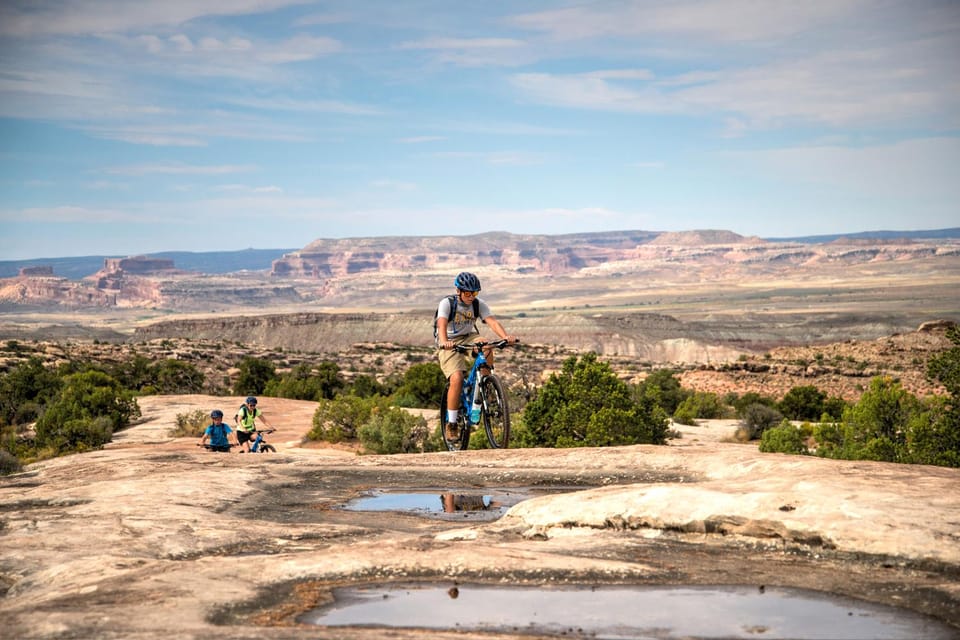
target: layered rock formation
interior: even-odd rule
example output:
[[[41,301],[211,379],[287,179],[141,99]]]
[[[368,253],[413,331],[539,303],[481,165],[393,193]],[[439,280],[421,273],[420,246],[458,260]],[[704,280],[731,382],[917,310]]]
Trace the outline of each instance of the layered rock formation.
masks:
[[[637,246],[656,237],[658,233],[641,231],[611,232],[558,235],[520,235],[498,232],[459,237],[412,237],[325,239],[316,240],[300,250],[273,262],[272,276],[326,278],[375,271],[458,269],[457,265],[484,266],[505,266],[513,269],[552,273],[565,273],[615,260],[634,258]]]

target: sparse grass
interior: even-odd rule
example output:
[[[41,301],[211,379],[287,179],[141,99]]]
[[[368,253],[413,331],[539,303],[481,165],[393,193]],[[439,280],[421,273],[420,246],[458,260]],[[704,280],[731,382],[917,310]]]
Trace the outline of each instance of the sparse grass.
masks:
[[[197,409],[191,412],[177,414],[176,419],[176,427],[168,432],[171,437],[200,437],[203,433],[210,420],[208,412],[201,409]]]

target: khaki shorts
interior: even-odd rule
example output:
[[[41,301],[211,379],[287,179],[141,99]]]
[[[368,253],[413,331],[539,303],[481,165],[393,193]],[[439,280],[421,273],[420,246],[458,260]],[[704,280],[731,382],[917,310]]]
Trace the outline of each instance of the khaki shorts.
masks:
[[[467,354],[460,353],[454,350],[438,349],[437,352],[439,363],[445,377],[449,379],[456,371],[466,371],[470,368],[467,363]],[[462,344],[475,342],[480,338],[479,333],[473,333],[459,337],[452,340],[454,344]]]

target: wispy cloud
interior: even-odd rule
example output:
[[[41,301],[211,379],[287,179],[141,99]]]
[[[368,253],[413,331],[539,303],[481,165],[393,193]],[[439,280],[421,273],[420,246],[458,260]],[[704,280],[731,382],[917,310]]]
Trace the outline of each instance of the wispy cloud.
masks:
[[[717,42],[760,41],[784,38],[861,10],[870,0],[838,0],[830,2],[784,3],[732,0],[725,2],[707,2],[702,0],[656,1],[606,3],[592,3],[582,6],[518,15],[505,20],[508,24],[545,33],[557,40],[574,40],[590,38],[652,36],[667,38],[686,34]]]
[[[507,165],[520,166],[545,164],[548,155],[539,152],[521,151],[497,151],[489,152],[467,151],[442,151],[428,154],[432,157],[451,159],[478,160],[484,163],[492,165]]]
[[[158,217],[145,217],[127,207],[120,208],[114,207],[106,207],[61,205],[48,207],[31,207],[19,209],[10,208],[0,209],[0,220],[7,222],[75,223],[96,224],[142,222],[148,221],[156,222],[162,219]]]
[[[413,136],[404,138],[397,139],[397,142],[404,144],[418,144],[442,141],[447,139],[442,136]]]
[[[248,165],[189,165],[179,163],[153,164],[108,167],[105,172],[110,174],[139,176],[160,174],[175,175],[220,175],[242,173],[254,171],[255,167]]]
[[[415,183],[404,181],[381,179],[372,182],[371,185],[376,188],[392,191],[409,192],[415,191],[419,188]]]
[[[316,99],[309,100],[281,96],[274,98],[225,97],[224,103],[247,108],[268,111],[272,110],[309,113],[331,113],[362,116],[374,116],[386,113],[383,108],[374,106],[332,100]]]
[[[107,0],[44,3],[40,5],[28,0],[15,0],[4,3],[0,11],[0,34],[22,37],[56,34],[77,35],[141,30],[153,27],[177,25],[204,17],[257,14],[295,5],[306,4],[310,0],[170,0],[160,3]]]
[[[515,65],[524,64],[538,56],[531,52],[528,44],[521,40],[510,38],[458,38],[436,36],[417,40],[401,42],[395,48],[401,51],[420,51],[429,52],[437,63],[468,67]]]

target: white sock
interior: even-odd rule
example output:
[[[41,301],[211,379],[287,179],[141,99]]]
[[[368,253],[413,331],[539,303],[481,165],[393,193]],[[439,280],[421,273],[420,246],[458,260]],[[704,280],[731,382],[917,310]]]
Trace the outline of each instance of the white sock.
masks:
[[[451,410],[447,408],[447,422],[453,424],[457,422],[459,409]]]

